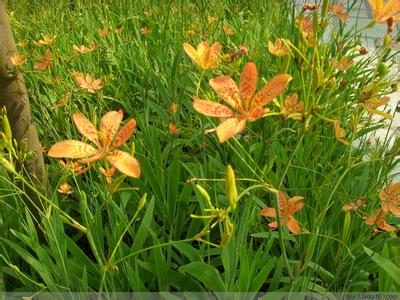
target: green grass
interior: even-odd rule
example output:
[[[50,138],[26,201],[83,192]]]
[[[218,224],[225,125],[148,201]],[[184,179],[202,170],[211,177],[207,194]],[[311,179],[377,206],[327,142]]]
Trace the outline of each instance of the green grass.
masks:
[[[41,141],[48,150],[53,143],[69,138],[82,139],[71,120],[72,112],[80,112],[96,123],[107,111],[124,109],[125,119],[136,118],[138,126],[124,150],[133,151],[141,166],[142,174],[139,179],[125,178],[118,192],[111,193],[103,176],[97,171],[99,163],[81,176],[75,176],[61,167],[56,159],[45,156],[52,190],[41,216],[41,232],[37,231],[32,218],[23,204],[17,178],[3,171],[1,179],[0,214],[0,288],[7,291],[260,291],[392,291],[399,289],[398,275],[400,271],[399,241],[395,233],[375,233],[363,222],[379,205],[378,192],[393,179],[398,143],[388,152],[387,143],[395,137],[388,136],[385,142],[373,148],[365,135],[382,127],[384,123],[374,121],[358,104],[366,86],[383,95],[389,93],[395,80],[378,75],[370,62],[378,57],[389,64],[393,52],[380,49],[369,57],[363,57],[345,72],[338,72],[329,61],[340,53],[355,57],[356,39],[343,28],[315,47],[307,47],[298,30],[290,3],[282,5],[281,1],[214,1],[130,1],[36,1],[32,3],[8,0],[16,42],[39,40],[43,34],[58,35],[54,43],[40,48],[31,44],[18,50],[28,58],[28,63],[22,67]],[[215,127],[217,120],[200,115],[192,107],[192,96],[219,101],[207,81],[219,75],[230,75],[238,82],[243,65],[251,59],[257,66],[260,78],[268,80],[285,68],[284,59],[270,55],[266,43],[278,37],[286,38],[299,49],[287,66],[287,73],[294,77],[283,95],[298,93],[309,113],[302,122],[274,115],[248,124],[244,132],[221,145],[214,134],[205,135],[203,130]],[[223,247],[216,247],[226,230],[222,222],[205,235],[203,243],[194,239],[210,221],[190,218],[191,214],[202,215],[207,204],[194,182],[206,189],[214,206],[225,209],[230,206],[225,191],[225,170],[229,163],[234,169],[239,194],[245,191],[230,217],[235,227],[230,242]],[[184,53],[182,45],[185,41],[195,46],[204,39],[210,42],[219,41],[225,54],[238,49],[240,45],[248,45],[249,54],[206,73],[197,89],[201,71]],[[267,226],[270,221],[260,215],[260,208],[277,206],[272,187],[290,196],[303,195],[305,207],[294,215],[302,226],[302,234],[292,235],[283,226],[274,231]],[[72,75],[73,70],[104,78],[105,87],[92,95],[79,88]],[[348,141],[360,140],[358,148],[343,145],[336,138],[331,120],[339,120]],[[32,67],[47,48],[51,49],[53,66],[40,72]],[[72,57],[72,46],[90,43],[98,45],[95,51]],[[341,206],[362,198],[366,204],[356,212],[344,213]],[[66,181],[72,186],[73,194],[63,195],[57,192],[58,185]],[[53,109],[52,105],[69,92],[71,97],[65,106]],[[176,136],[168,133],[171,121],[181,130]],[[232,36],[225,35],[222,25],[229,25],[236,33]],[[71,225],[72,218],[88,230],[83,232]],[[98,33],[99,28],[108,28],[109,34],[102,38]],[[208,16],[217,17],[217,23],[210,25],[207,21]],[[399,226],[399,218],[391,217],[390,224]],[[173,103],[180,105],[175,115],[170,108]],[[140,30],[146,26],[151,33],[145,36]],[[60,76],[61,82],[54,84],[48,81]],[[144,208],[138,203],[146,196]],[[114,32],[114,28],[123,28],[121,33]],[[283,103],[284,97],[280,96],[276,101]],[[188,30],[196,31],[190,38]],[[151,9],[152,16],[144,15]]]

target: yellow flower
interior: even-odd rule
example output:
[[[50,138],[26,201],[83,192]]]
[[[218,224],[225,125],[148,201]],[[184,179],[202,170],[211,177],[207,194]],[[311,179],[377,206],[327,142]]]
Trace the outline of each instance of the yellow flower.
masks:
[[[203,41],[197,47],[195,50],[190,44],[186,43],[183,44],[184,49],[188,56],[195,62],[203,69],[205,70],[217,67],[217,65],[220,59],[220,55],[221,47],[220,43],[216,42],[210,46],[207,42]]]
[[[10,58],[12,63],[16,66],[20,66],[25,64],[27,61],[26,57],[24,56],[26,55],[21,55],[17,53],[16,53]]]
[[[208,24],[212,25],[213,24],[217,21],[217,18],[212,16],[208,16],[208,20],[207,18],[208,22]]]
[[[57,36],[55,35],[51,37],[50,37],[47,35],[43,35],[43,39],[38,41],[33,41],[33,43],[35,46],[39,46],[40,47],[46,45],[51,45],[53,43]]]
[[[270,53],[276,56],[285,56],[289,54],[289,43],[285,39],[277,38],[274,44],[272,41],[268,41],[268,49]]]
[[[371,7],[373,12],[373,16],[375,21],[380,23],[384,23],[388,21],[390,19],[392,19],[392,21],[396,21],[400,20],[400,1],[398,0],[389,0],[389,1],[385,3],[384,0],[369,0],[369,3]]]

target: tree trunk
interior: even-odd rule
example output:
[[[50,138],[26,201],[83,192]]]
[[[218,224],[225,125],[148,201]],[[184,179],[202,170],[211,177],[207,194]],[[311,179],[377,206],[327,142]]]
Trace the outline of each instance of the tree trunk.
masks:
[[[29,151],[34,152],[34,158],[26,161],[23,169],[26,171],[24,175],[29,175],[30,180],[39,191],[44,192],[46,182],[43,156],[41,152],[41,146],[35,126],[32,119],[31,110],[29,101],[22,73],[12,64],[10,57],[17,52],[15,42],[7,14],[3,0],[0,0],[0,108],[5,106],[7,111],[7,116],[9,120],[13,136],[18,142],[22,141],[26,141]],[[38,212],[32,207],[37,206],[41,208],[40,199],[35,191],[27,187],[22,186],[27,195],[31,199],[26,199],[26,203],[35,217],[38,217]]]

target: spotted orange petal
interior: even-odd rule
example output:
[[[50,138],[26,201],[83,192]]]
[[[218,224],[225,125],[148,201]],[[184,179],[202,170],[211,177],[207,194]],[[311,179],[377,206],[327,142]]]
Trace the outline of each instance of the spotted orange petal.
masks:
[[[114,150],[111,154],[107,156],[107,158],[112,165],[122,173],[128,176],[132,177],[137,178],[140,176],[140,171],[141,173],[139,162],[133,157],[129,154],[123,151],[118,150]]]
[[[218,62],[221,49],[221,44],[217,42],[216,42],[210,46],[209,52],[208,59],[205,66],[207,68],[212,68],[217,66],[217,62]]]
[[[252,98],[255,92],[257,86],[258,76],[256,65],[252,62],[248,62],[243,68],[240,81],[239,88],[240,93],[241,97],[245,104],[246,110],[249,108],[251,98]]]
[[[112,141],[116,134],[118,130],[123,117],[123,113],[122,110],[118,110],[120,111],[111,111],[105,114],[102,118],[100,124],[100,132],[104,148],[108,148],[108,147]]]
[[[291,80],[293,80],[291,76],[287,74],[281,74],[273,78],[267,83],[264,86],[255,96],[252,101],[251,107],[255,108],[256,107],[260,107],[264,106],[269,103],[283,91]]]
[[[84,158],[95,155],[98,151],[90,145],[80,141],[74,140],[66,140],[57,143],[53,145],[48,152],[48,156],[52,157],[61,158]]]
[[[234,109],[237,110],[242,107],[240,97],[240,93],[238,88],[236,84],[232,78],[228,76],[219,76],[209,81],[210,86],[211,86],[218,95],[229,105]]]
[[[234,116],[234,112],[224,105],[211,101],[207,100],[194,99],[193,106],[195,110],[207,116],[216,117],[230,117]]]
[[[84,116],[80,113],[74,113],[72,116],[73,121],[75,124],[79,132],[92,142],[97,146],[101,146],[100,145],[98,137],[98,132],[95,126]]]
[[[268,226],[273,229],[279,228],[278,227],[278,222],[276,221],[269,223]]]
[[[221,123],[216,129],[216,133],[221,144],[238,133],[242,132],[245,129],[246,119],[230,118]]]
[[[295,234],[299,234],[301,231],[300,225],[299,225],[297,220],[293,217],[292,216],[288,216],[286,222],[287,227],[289,231]]]
[[[275,208],[271,208],[267,207],[268,208],[263,208],[260,213],[262,216],[269,217],[276,217],[276,210]]]
[[[259,119],[264,117],[269,111],[269,109],[267,108],[263,108],[259,107],[257,108],[251,109],[249,114],[248,116],[248,120],[251,121],[255,121]]]
[[[136,126],[136,120],[134,119],[132,119],[126,123],[118,133],[116,136],[112,145],[112,148],[117,147],[118,147],[124,144],[128,141],[130,137],[133,133]]]

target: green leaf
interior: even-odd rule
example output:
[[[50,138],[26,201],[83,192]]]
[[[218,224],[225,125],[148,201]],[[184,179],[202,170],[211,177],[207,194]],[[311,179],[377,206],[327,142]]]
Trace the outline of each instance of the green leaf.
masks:
[[[265,282],[269,274],[272,270],[274,266],[276,261],[276,257],[271,257],[260,270],[256,276],[251,281],[251,286],[250,291],[256,292],[259,291]]]
[[[152,198],[147,207],[145,215],[143,218],[142,222],[140,225],[138,230],[131,248],[131,253],[136,251],[143,247],[143,245],[148,235],[148,229],[153,219],[154,203],[154,198]]]
[[[188,273],[204,284],[210,291],[219,292],[226,292],[227,290],[225,285],[219,274],[218,270],[208,264],[201,262],[194,262],[183,266],[178,269],[182,272]]]
[[[392,278],[392,280],[396,282],[396,284],[400,286],[400,267],[397,266],[388,259],[384,257],[370,249],[364,246],[363,245],[364,250],[378,265],[381,268]]]
[[[190,261],[191,262],[203,262],[203,259],[198,250],[191,246],[191,245],[182,243],[178,243],[173,245],[179,252],[187,257]]]

